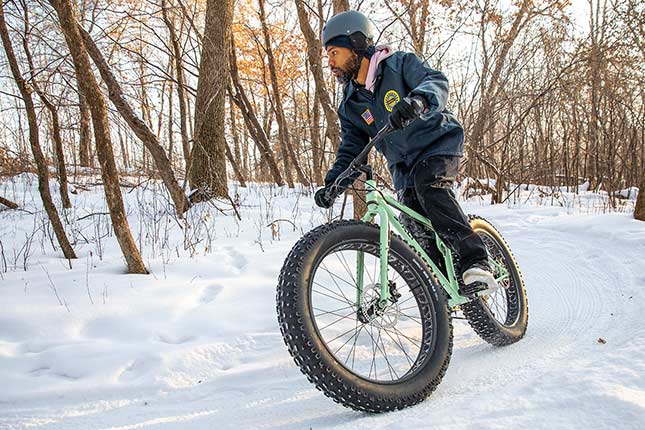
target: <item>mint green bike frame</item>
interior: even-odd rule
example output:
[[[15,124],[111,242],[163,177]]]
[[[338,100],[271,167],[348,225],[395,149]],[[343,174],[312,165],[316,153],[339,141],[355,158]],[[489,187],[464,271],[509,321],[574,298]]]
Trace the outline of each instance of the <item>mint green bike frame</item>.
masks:
[[[406,243],[419,253],[424,261],[432,270],[436,278],[448,295],[450,308],[454,308],[459,305],[466,303],[469,299],[459,294],[459,288],[451,251],[440,238],[438,234],[435,234],[436,246],[444,258],[447,278],[417,241],[407,232],[393,212],[392,207],[408,215],[429,229],[434,231],[431,221],[415,211],[400,203],[393,198],[383,194],[376,187],[376,183],[373,179],[369,179],[365,182],[367,193],[367,202],[368,210],[361,220],[372,223],[378,215],[380,227],[380,294],[379,307],[384,308],[388,305],[391,295],[388,279],[388,263],[390,231],[392,227],[403,239]],[[359,251],[357,258],[357,304],[360,308],[363,287],[364,251]],[[504,266],[491,258],[490,263],[499,270],[498,282],[507,277],[508,273]]]
[[[451,251],[440,238],[438,234],[435,234],[436,246],[443,256],[447,273],[444,274],[417,241],[406,230],[398,220],[393,211],[393,207],[406,214],[430,230],[435,231],[430,220],[420,214],[379,191],[376,187],[376,183],[373,179],[371,167],[364,164],[368,153],[376,143],[393,130],[390,126],[386,125],[375,135],[356,158],[351,162],[349,167],[337,177],[334,186],[355,172],[362,171],[367,174],[366,188],[368,209],[362,220],[369,223],[373,223],[376,217],[379,216],[380,230],[380,298],[377,304],[380,309],[385,309],[390,302],[391,294],[388,277],[388,262],[391,225],[405,242],[420,254],[425,263],[430,267],[436,278],[448,295],[450,308],[454,308],[469,301],[469,299],[459,294],[459,286]],[[357,260],[357,283],[356,302],[357,308],[361,309],[361,300],[364,284],[363,274],[364,270],[364,251],[358,251]],[[498,269],[498,282],[508,277],[508,272],[505,267],[494,259],[489,257],[490,266]]]

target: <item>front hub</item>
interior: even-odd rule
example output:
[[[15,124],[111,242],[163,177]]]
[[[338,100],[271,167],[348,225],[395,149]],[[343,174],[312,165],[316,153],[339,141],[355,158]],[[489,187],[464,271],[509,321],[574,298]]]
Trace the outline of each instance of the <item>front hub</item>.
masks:
[[[390,300],[381,300],[380,294],[382,286],[378,283],[366,285],[363,289],[361,296],[361,301],[359,309],[357,311],[357,319],[364,324],[370,324],[379,327],[387,328],[396,325],[400,312],[398,302],[398,300],[402,295],[397,291],[395,282],[389,281],[390,295]]]

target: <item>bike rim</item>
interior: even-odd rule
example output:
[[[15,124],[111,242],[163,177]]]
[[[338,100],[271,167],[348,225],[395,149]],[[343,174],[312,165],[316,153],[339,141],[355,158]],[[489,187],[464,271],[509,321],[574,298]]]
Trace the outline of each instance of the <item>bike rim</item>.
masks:
[[[481,297],[481,300],[487,308],[489,312],[500,325],[511,327],[517,320],[518,316],[517,295],[518,297],[517,284],[514,272],[506,254],[495,238],[485,232],[480,231],[478,234],[486,246],[489,256],[505,269],[508,274],[506,278],[499,281],[500,288],[489,295]],[[500,274],[500,269],[495,265],[493,265],[494,277],[499,278]]]
[[[359,249],[364,253],[363,290],[360,300],[363,310],[380,296],[378,245],[361,241],[342,242],[330,250],[317,262],[310,281],[309,296],[313,322],[319,338],[327,350],[339,364],[353,374],[369,381],[385,384],[399,382],[414,376],[415,372],[425,360],[433,347],[435,323],[431,300],[420,300],[419,295],[424,294],[415,284],[411,270],[407,270],[402,260],[391,249],[388,270],[388,280],[395,283],[397,292],[402,295],[380,315],[374,316],[366,322],[358,318],[356,266]],[[419,301],[427,302],[423,307]]]

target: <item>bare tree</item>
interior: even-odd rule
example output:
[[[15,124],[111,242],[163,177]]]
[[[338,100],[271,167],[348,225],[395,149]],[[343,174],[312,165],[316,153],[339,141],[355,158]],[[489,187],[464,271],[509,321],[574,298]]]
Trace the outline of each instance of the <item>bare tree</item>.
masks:
[[[56,11],[66,42],[71,54],[76,73],[79,78],[79,86],[86,98],[92,115],[93,126],[106,198],[115,234],[127,264],[130,273],[148,273],[131,234],[122,199],[109,129],[106,104],[92,71],[85,45],[78,28],[75,8],[69,0],[49,0]]]
[[[188,135],[187,118],[188,116],[186,102],[184,70],[182,59],[182,55],[178,36],[176,33],[174,22],[171,18],[169,9],[166,0],[162,0],[161,4],[163,20],[169,32],[170,39],[172,48],[172,52],[171,56],[175,63],[174,68],[176,73],[178,102],[180,111],[180,127],[182,146],[186,168],[187,172],[191,164],[190,153],[191,152]]]
[[[190,179],[191,187],[199,192],[199,199],[215,197],[228,197],[225,150],[226,152],[225,113],[226,87],[229,75],[227,53],[229,45],[233,6],[233,0],[207,0],[206,17],[195,109],[194,141],[191,158]]]
[[[67,237],[58,213],[51,196],[49,188],[49,174],[46,162],[40,146],[39,135],[36,113],[31,94],[31,90],[21,73],[13,49],[10,39],[5,18],[3,5],[0,3],[0,34],[4,48],[10,67],[12,74],[20,92],[25,106],[29,127],[29,140],[34,158],[37,167],[38,181],[38,187],[41,198],[59,244],[63,251],[65,258],[70,259],[75,259],[76,255]]]
[[[231,98],[236,105],[240,110],[247,128],[266,163],[269,167],[273,180],[277,185],[282,186],[284,183],[276,162],[275,157],[264,128],[262,127],[241,83],[237,67],[234,39],[231,37],[230,48],[230,65],[231,71],[230,75],[235,91],[231,88],[228,89]]]
[[[332,1],[333,7],[333,11],[334,15],[335,15],[341,12],[346,11],[350,9],[349,2],[349,0],[334,0]]]
[[[420,57],[424,57],[424,53],[426,38],[426,31],[429,15],[429,8],[430,4],[429,0],[397,0],[399,1],[386,0],[385,5],[396,17],[403,27],[408,36],[415,54]],[[404,10],[400,14],[392,3],[400,3]]]
[[[332,145],[332,148],[337,149],[340,139],[340,132],[338,124],[338,118],[334,108],[325,82],[322,61],[322,43],[310,24],[303,0],[295,0],[297,10],[299,23],[307,45],[307,57],[314,80],[316,97],[323,111],[327,125],[327,136]],[[322,170],[322,163],[316,167]]]
[[[64,208],[70,208],[72,207],[68,191],[68,183],[61,131],[58,109],[41,88],[35,79],[35,68],[29,44],[30,24],[28,11],[26,2],[21,1],[21,5],[23,9],[24,24],[23,47],[28,62],[30,74],[30,83],[49,112],[51,116],[52,125],[53,145],[57,171],[59,179],[61,200]]]
[[[167,155],[157,137],[146,123],[139,118],[125,98],[119,84],[111,71],[109,66],[88,33],[79,25],[78,30],[85,44],[87,51],[92,58],[108,88],[109,98],[133,131],[142,142],[153,158],[160,175],[173,200],[177,212],[179,216],[190,208],[190,204],[178,183]]]
[[[265,4],[265,0],[258,0],[259,4],[259,16],[262,27],[264,39],[264,49],[266,53],[270,76],[271,85],[273,92],[273,108],[278,124],[278,130],[281,147],[283,152],[285,171],[288,179],[290,179],[290,165],[289,161],[290,159],[296,172],[299,182],[306,186],[309,186],[309,181],[305,176],[294,150],[291,140],[279,86],[276,68],[276,63],[271,44],[270,32],[266,21]],[[289,186],[294,186],[291,182]]]

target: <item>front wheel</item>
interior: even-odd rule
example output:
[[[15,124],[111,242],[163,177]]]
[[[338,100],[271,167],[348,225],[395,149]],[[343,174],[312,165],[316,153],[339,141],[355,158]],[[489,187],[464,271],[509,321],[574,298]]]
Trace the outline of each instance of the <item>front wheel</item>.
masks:
[[[480,237],[486,246],[496,278],[502,287],[489,295],[482,296],[468,303],[461,306],[462,311],[473,329],[482,339],[496,346],[502,346],[514,343],[520,340],[526,332],[528,321],[528,308],[526,292],[519,268],[509,247],[499,232],[485,219],[475,216],[470,216],[469,220],[472,228]],[[501,275],[500,266],[507,273],[506,277]]]
[[[299,368],[318,389],[337,402],[354,409],[371,412],[381,412],[399,409],[421,402],[437,387],[447,369],[452,349],[452,327],[448,305],[442,289],[420,257],[396,235],[391,237],[388,264],[388,287],[392,296],[385,306],[379,306],[380,293],[379,264],[379,227],[372,224],[346,220],[320,226],[308,233],[294,246],[283,265],[277,290],[277,310],[281,331],[289,351]],[[358,289],[359,275],[363,278],[362,292]],[[362,259],[362,273],[356,269]]]

